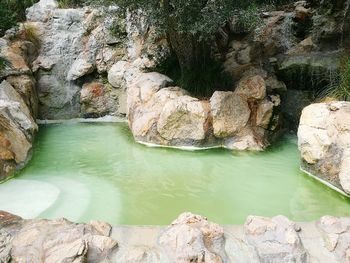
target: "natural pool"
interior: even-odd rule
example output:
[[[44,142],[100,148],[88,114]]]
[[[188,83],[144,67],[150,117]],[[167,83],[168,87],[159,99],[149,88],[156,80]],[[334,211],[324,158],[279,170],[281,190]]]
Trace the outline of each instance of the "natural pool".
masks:
[[[298,221],[307,221],[316,219],[325,214],[341,216],[350,215],[350,204],[349,200],[299,171],[299,157],[295,138],[286,138],[265,153],[234,153],[227,150],[217,149],[193,152],[161,148],[149,148],[135,143],[125,123],[67,123],[41,126],[35,147],[34,157],[27,167],[15,178],[0,185],[0,210],[5,210],[29,218],[39,217],[46,218],[65,217],[74,221],[104,220],[114,224],[157,224],[161,225],[168,224],[182,212],[189,211],[207,216],[210,220],[223,224],[242,224],[249,214],[268,216],[282,214]]]

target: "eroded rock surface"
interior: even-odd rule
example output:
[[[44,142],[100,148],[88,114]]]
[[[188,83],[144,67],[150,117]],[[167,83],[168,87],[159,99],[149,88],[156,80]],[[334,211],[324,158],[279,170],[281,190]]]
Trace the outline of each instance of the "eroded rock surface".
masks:
[[[308,262],[308,256],[306,251],[297,232],[301,228],[284,216],[277,216],[273,218],[269,218],[253,216],[249,216],[244,226],[245,235],[248,242],[250,244],[256,249],[260,262],[272,262],[287,263],[291,262],[300,263]]]
[[[26,220],[0,211],[0,240],[2,241],[0,247],[0,261],[3,262],[97,262],[110,262],[118,247],[118,242],[110,238],[111,225],[101,222],[93,222],[90,224],[76,224],[63,219],[54,220],[50,221],[46,220]]]
[[[0,262],[64,262],[143,263],[222,263],[226,262],[245,263],[297,263],[301,262],[320,263],[345,263],[349,262],[350,219],[326,216],[315,222],[297,224],[282,216],[271,218],[249,216],[244,226],[222,226],[208,221],[205,217],[188,213],[182,213],[169,227],[147,226],[111,226],[105,222],[93,221],[87,224],[75,224],[64,219],[50,220],[37,219],[27,220],[0,210]]]
[[[184,213],[177,218],[161,235],[159,238],[160,245],[165,249],[169,258],[170,262],[177,262],[182,263],[191,262],[218,263],[225,262],[226,256],[224,250],[225,243],[224,236],[224,231],[222,227],[214,223],[209,222],[206,218],[198,215],[194,215],[190,213]]]
[[[171,146],[195,146],[200,147],[221,145],[230,149],[243,150],[262,150],[269,145],[268,136],[273,133],[278,115],[274,110],[280,103],[279,95],[267,96],[265,78],[258,76],[248,77],[238,84],[236,91],[216,91],[209,100],[202,100],[189,96],[187,92],[177,87],[170,87],[172,81],[167,77],[158,73],[142,73],[130,70],[130,67],[123,66],[116,77],[123,76],[118,82],[130,85],[128,89],[127,104],[129,125],[136,140],[147,143]],[[132,72],[132,77],[127,78],[127,72]]]
[[[328,249],[328,251],[335,255],[336,258],[342,263],[346,263],[350,262],[350,218],[339,218],[331,216],[324,216],[316,223],[318,227],[322,234],[324,245],[324,247]]]
[[[302,113],[298,133],[298,143],[301,154],[302,162],[302,168],[309,173],[323,180],[344,192],[350,194],[350,142],[350,103],[346,102],[331,102],[329,103],[323,103],[313,104],[305,108]]]

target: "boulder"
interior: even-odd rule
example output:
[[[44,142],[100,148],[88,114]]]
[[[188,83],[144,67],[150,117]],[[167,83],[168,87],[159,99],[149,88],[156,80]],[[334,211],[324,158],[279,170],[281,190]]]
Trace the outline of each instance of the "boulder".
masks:
[[[320,220],[316,222],[316,224],[323,238],[324,247],[331,253],[335,256],[338,261],[342,263],[346,263],[350,262],[350,218],[339,218],[331,216],[323,216]]]
[[[287,218],[283,216],[277,216],[272,218],[268,218],[255,216],[249,216],[244,225],[244,231],[247,242],[254,247],[258,254],[260,262],[272,262],[287,263],[291,262],[300,263],[304,263],[308,262],[308,255],[297,232],[301,229],[298,226]]]
[[[199,141],[204,140],[208,131],[209,125],[209,104],[207,101],[203,101],[187,96],[181,96],[166,103],[163,108],[157,123],[157,130],[161,137],[169,141],[174,140],[180,140],[184,145],[186,142]]]
[[[67,74],[67,78],[65,78],[69,81],[75,80],[85,75],[92,73],[94,69],[94,65],[86,60],[85,59],[77,58],[73,63]]]
[[[245,127],[250,117],[251,112],[247,102],[244,98],[231,92],[216,91],[210,99],[211,113],[213,120],[213,127],[214,135],[219,138],[223,138],[233,136]]]
[[[20,218],[11,219],[4,212],[0,212],[0,222],[3,232],[0,231],[0,240],[2,240],[0,257],[4,258],[3,254],[8,251],[6,257],[16,262],[97,262],[110,262],[118,247],[118,243],[107,235],[105,235],[95,228],[95,224],[75,224],[63,219],[54,220],[50,221],[46,220],[24,220]],[[11,222],[11,225],[5,222]]]
[[[108,72],[108,81],[112,86],[116,88],[120,88],[124,85],[125,81],[125,77],[124,77],[126,70],[127,72],[128,65],[129,65],[127,61],[118,61],[117,63],[112,66]]]
[[[27,75],[20,75],[18,76],[14,75],[6,78],[6,80],[21,96],[24,101],[31,111],[32,114],[34,118],[36,118],[38,110],[38,98],[36,88],[36,82],[34,78],[34,77]]]
[[[249,99],[261,100],[262,99],[266,96],[266,85],[265,81],[263,77],[259,75],[255,75],[255,76],[244,78],[239,82],[235,90],[235,94],[243,96]]]
[[[0,180],[1,180],[12,174],[16,168],[24,165],[29,159],[31,155],[32,144],[37,127],[30,110],[20,95],[7,81],[3,81],[0,85]]]
[[[106,115],[117,115],[119,111],[118,110],[118,98],[120,97],[119,90],[113,88],[108,85],[105,85],[99,82],[90,82],[92,83],[87,83],[83,85],[80,95],[81,110],[82,114],[86,117],[100,117]]]
[[[266,99],[260,103],[257,109],[256,118],[256,125],[265,129],[268,129],[270,123],[273,115],[273,111],[275,106],[273,102]]]
[[[147,103],[141,103],[140,98],[140,94],[141,90],[135,87],[128,90],[128,95],[129,125],[133,134],[136,139],[148,142],[152,142],[156,143],[162,141],[156,129],[151,131],[151,128],[156,126],[164,106],[169,102],[181,96],[185,95],[185,91],[177,87],[170,87],[161,89],[156,93],[153,96]],[[139,95],[130,95],[134,91]],[[163,139],[163,143],[165,143]]]
[[[219,263],[225,262],[225,255],[224,248],[225,246],[224,231],[222,227],[214,223],[209,222],[205,217],[188,213],[183,213],[159,236],[159,243],[165,250],[168,256],[170,262],[186,263],[187,262]]]
[[[349,170],[350,154],[350,102],[330,102],[328,103],[319,103],[310,105],[303,110],[298,131],[298,143],[301,154],[302,162],[302,168],[309,173],[332,185],[345,193],[350,194],[350,174]]]

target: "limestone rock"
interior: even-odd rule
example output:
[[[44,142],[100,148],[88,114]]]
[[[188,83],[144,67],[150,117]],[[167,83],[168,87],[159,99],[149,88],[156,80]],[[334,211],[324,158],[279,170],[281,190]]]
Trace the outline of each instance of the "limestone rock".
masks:
[[[263,151],[268,146],[268,142],[266,140],[265,130],[262,128],[257,127],[255,128],[250,127],[246,127],[239,133],[236,136],[232,137],[225,138],[224,141],[225,148],[233,150],[242,151]]]
[[[237,95],[232,92],[228,92],[216,91],[213,95],[210,100],[211,112],[213,119],[213,123],[214,135],[219,138],[229,137],[234,135],[238,132],[245,127],[250,117],[251,112],[247,102],[241,96]]]
[[[10,76],[6,78],[6,80],[21,96],[24,101],[31,111],[32,114],[34,118],[36,118],[38,110],[38,98],[36,88],[36,82],[34,78],[34,77],[26,75],[20,75],[18,76]]]
[[[260,262],[276,262],[285,263],[289,262],[304,263],[308,262],[308,254],[304,248],[297,232],[299,229],[296,225],[284,216],[278,216],[271,218],[273,219],[254,216],[249,216],[244,226],[244,230],[247,242],[255,248],[259,256]]]
[[[138,139],[141,139],[147,135],[151,130],[151,128],[155,126],[166,103],[175,99],[178,97],[185,95],[185,91],[177,87],[172,87],[160,89],[157,93],[155,93],[151,99],[145,103],[142,103],[140,99],[141,97],[141,89],[136,86],[128,90],[129,126],[130,126],[134,136]],[[157,140],[158,134],[153,134],[152,137],[156,142]],[[137,94],[132,94],[133,91]],[[153,133],[157,132],[155,130]]]
[[[82,114],[86,117],[100,117],[106,115],[116,115],[121,111],[118,111],[118,98],[120,98],[120,94],[121,90],[113,88],[107,85],[103,85],[102,83],[98,82],[90,82],[92,83],[87,83],[83,85],[80,95],[81,110]]]
[[[335,255],[338,261],[342,263],[346,263],[350,262],[350,218],[338,218],[331,216],[323,216],[316,224],[322,234],[324,245],[328,250],[330,252]]]
[[[161,235],[159,238],[159,243],[165,250],[170,261],[173,262],[183,263],[190,262],[217,263],[225,262],[225,255],[224,248],[225,244],[223,228],[216,224],[210,222],[205,218],[201,216],[188,213],[184,213],[177,218]]]
[[[4,218],[0,217],[0,224],[3,232],[0,231],[0,240],[4,240],[5,249],[0,250],[4,255],[7,250],[7,255],[13,262],[97,262],[109,262],[115,253],[118,246],[117,242],[108,236],[104,235],[91,225],[87,224],[75,224],[63,219],[49,221],[47,220],[24,220],[19,218],[9,219],[6,215]]]
[[[308,172],[322,179],[347,193],[350,193],[350,174],[349,170],[350,154],[350,121],[350,103],[346,102],[332,102],[328,103],[323,103],[313,104],[305,108],[302,113],[298,133],[298,143],[301,154],[302,161],[302,167]]]
[[[255,75],[255,76],[244,78],[239,82],[237,87],[235,90],[235,94],[247,97],[249,99],[254,99],[258,100],[263,99],[266,95],[266,84],[264,78],[259,75]]]
[[[160,136],[167,140],[180,140],[184,143],[187,142],[204,140],[208,131],[209,102],[202,101],[188,96],[182,96],[166,103],[163,108],[157,123],[157,131],[159,132]]]
[[[0,180],[11,174],[17,166],[21,166],[25,164],[30,157],[34,135],[37,129],[37,126],[28,107],[25,103],[22,98],[12,86],[8,82],[4,81],[0,84],[0,154],[1,157],[0,162]]]
[[[259,104],[256,115],[256,125],[263,128],[267,129],[269,125],[272,118],[274,106],[275,106],[273,102],[270,101],[265,99],[264,101]]]
[[[124,61],[119,61],[115,64],[114,64],[108,72],[108,81],[113,87],[118,88],[122,87],[125,81],[125,79],[124,75],[127,69],[128,62]]]
[[[67,80],[70,81],[75,80],[83,76],[93,72],[94,68],[94,65],[84,59],[78,58],[80,59],[75,60],[71,66],[67,74]]]

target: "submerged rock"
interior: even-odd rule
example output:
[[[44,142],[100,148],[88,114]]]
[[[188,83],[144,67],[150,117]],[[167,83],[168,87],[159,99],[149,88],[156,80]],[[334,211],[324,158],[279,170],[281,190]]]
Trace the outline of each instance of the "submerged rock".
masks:
[[[350,102],[331,102],[329,103],[323,103],[313,104],[305,108],[302,113],[298,133],[298,143],[301,154],[302,162],[302,168],[307,172],[321,179],[337,188],[345,193],[350,194],[350,172],[349,168],[350,160]]]

